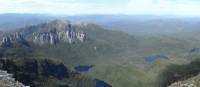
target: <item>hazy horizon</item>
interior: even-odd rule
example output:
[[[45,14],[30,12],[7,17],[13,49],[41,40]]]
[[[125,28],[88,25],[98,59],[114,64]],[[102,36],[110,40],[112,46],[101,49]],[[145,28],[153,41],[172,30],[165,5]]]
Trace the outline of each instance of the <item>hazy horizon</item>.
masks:
[[[122,0],[94,0],[44,0],[39,0],[41,1],[35,0],[1,0],[0,3],[2,4],[0,10],[0,14],[11,13],[20,13],[41,14],[62,15],[90,15],[95,14],[110,15],[114,14],[119,15],[117,14],[130,15],[156,15],[160,16],[165,15],[186,16],[200,16],[200,1],[196,0]]]

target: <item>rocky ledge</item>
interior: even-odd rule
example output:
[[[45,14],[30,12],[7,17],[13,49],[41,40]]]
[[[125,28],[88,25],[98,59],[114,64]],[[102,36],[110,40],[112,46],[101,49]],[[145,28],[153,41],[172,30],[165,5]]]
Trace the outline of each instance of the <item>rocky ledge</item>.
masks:
[[[176,82],[172,84],[169,86],[167,87],[199,87],[200,85],[200,74],[196,76],[183,81]]]
[[[15,77],[14,79],[12,74],[8,74],[7,71],[1,70],[0,71],[0,87],[31,87],[29,86],[25,86],[21,83],[15,80]]]

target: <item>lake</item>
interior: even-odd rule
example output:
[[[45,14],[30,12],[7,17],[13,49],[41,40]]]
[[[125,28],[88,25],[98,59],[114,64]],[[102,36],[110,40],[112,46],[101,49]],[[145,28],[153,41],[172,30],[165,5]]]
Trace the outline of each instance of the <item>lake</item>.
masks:
[[[76,66],[74,69],[80,72],[86,72],[90,70],[90,69],[94,67],[94,65],[78,65],[80,66]]]
[[[112,86],[105,82],[101,80],[96,79],[96,87],[112,87]]]
[[[147,62],[152,62],[156,61],[160,59],[166,59],[164,60],[169,59],[168,57],[161,55],[150,55],[152,56],[148,56],[144,57],[144,60]]]
[[[190,51],[190,53],[196,53],[200,51],[200,48],[192,48]]]

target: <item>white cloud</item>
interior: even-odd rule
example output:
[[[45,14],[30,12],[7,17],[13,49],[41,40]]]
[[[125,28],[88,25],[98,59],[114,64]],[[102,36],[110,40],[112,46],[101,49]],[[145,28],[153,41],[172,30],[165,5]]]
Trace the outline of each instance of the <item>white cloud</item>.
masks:
[[[154,14],[161,15],[159,14],[178,15],[200,15],[200,5],[199,1],[193,0],[130,0],[128,5],[127,6],[127,12],[127,13],[132,12],[134,14]],[[130,8],[132,9],[128,9],[128,8]]]
[[[0,8],[0,13],[10,12],[15,13],[15,12],[22,13],[43,13],[60,14],[76,14],[93,13],[100,13],[107,12],[111,11],[112,7],[103,4],[93,3],[75,3],[65,3],[55,2],[48,0],[0,0],[1,5],[2,4]]]
[[[82,3],[71,0],[73,3],[66,2],[62,1],[62,3],[54,0],[0,0],[1,5],[0,8],[0,13],[39,13],[58,14],[66,14],[70,15],[77,14],[118,14],[116,13],[123,14],[154,14],[158,15],[162,14],[173,15],[199,15],[200,17],[200,1],[196,0],[130,0],[126,3],[111,3],[107,4],[103,3],[94,3],[96,2],[90,3]]]

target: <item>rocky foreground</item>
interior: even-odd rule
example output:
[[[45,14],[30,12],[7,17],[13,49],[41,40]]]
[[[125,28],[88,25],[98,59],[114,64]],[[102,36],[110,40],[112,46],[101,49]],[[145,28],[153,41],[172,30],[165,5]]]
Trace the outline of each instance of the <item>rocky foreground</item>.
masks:
[[[76,72],[72,71],[68,68],[62,63],[58,61],[46,59],[30,58],[1,58],[0,61],[0,70],[7,70],[5,71],[1,71],[0,74],[0,83],[4,84],[2,86],[0,85],[0,87],[28,87],[26,86],[35,87],[95,87],[95,80],[91,78],[84,76],[83,76]],[[8,74],[8,73],[12,73],[13,74]]]
[[[191,78],[187,80],[176,82],[169,86],[167,87],[200,87],[200,73],[199,75]]]
[[[25,86],[21,83],[15,80],[15,77],[14,79],[12,74],[8,74],[7,71],[0,70],[0,87],[28,87],[30,86]]]

